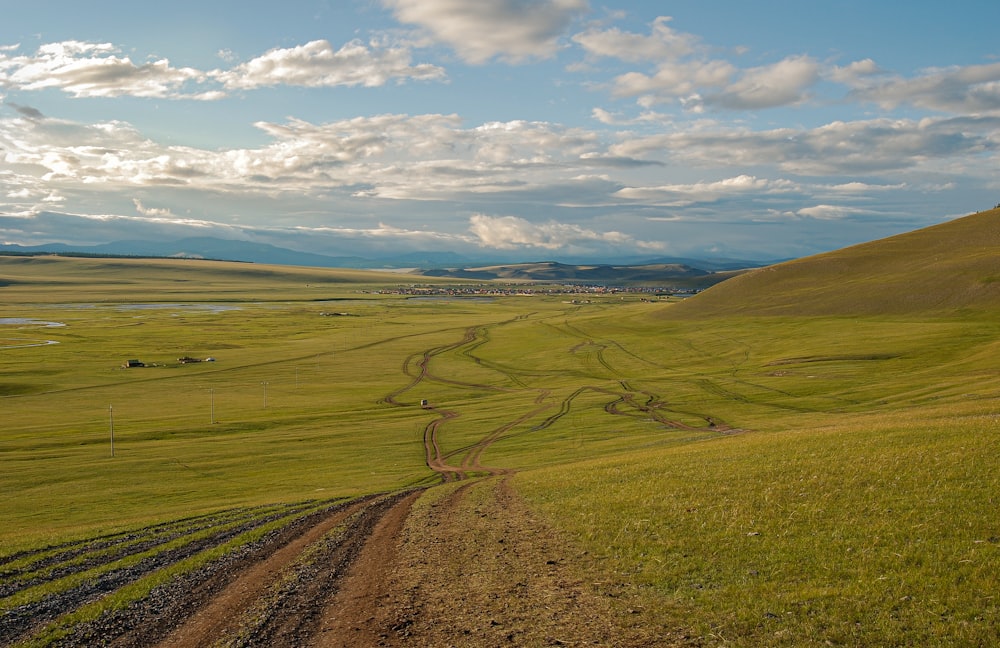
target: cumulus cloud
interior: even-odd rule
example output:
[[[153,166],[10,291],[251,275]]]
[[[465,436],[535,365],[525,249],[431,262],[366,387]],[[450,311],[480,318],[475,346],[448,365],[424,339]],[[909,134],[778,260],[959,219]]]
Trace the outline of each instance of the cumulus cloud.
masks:
[[[625,187],[615,193],[617,197],[629,200],[638,200],[653,204],[668,206],[685,206],[697,203],[708,203],[736,195],[753,194],[757,195],[786,193],[797,188],[796,184],[787,180],[771,180],[744,174],[738,176],[710,182],[640,187]]]
[[[433,40],[451,47],[466,63],[481,64],[498,57],[511,62],[523,62],[530,59],[551,57],[558,48],[559,39],[576,17],[588,9],[587,0],[492,0],[485,2],[478,0],[382,0],[384,6],[391,9],[400,22],[415,25],[426,31]]]
[[[538,248],[546,250],[557,250],[595,243],[614,246],[628,246],[647,249],[660,249],[659,243],[636,240],[630,236],[617,231],[599,232],[573,224],[550,221],[543,223],[533,223],[523,218],[512,216],[503,216],[495,217],[482,214],[476,214],[471,217],[469,230],[478,241],[480,246],[504,250],[511,250],[523,248]]]
[[[806,98],[806,91],[818,81],[820,74],[819,63],[807,56],[793,56],[767,66],[756,67],[743,71],[735,81],[718,92],[712,92],[702,98],[702,103],[734,110],[750,110],[796,104]]]
[[[353,86],[375,87],[384,85],[391,80],[441,80],[445,78],[444,69],[428,64],[413,64],[410,50],[405,47],[386,47],[354,40],[336,50],[327,40],[316,40],[297,47],[276,49],[226,70],[200,70],[188,67],[175,67],[165,58],[137,64],[112,44],[72,41],[44,44],[32,55],[12,55],[17,48],[0,51],[0,86],[27,91],[55,88],[79,98],[132,96],[137,97],[200,100],[219,100],[233,90],[285,85],[312,87]]]
[[[276,49],[217,75],[227,88],[245,89],[282,84],[311,87],[336,86],[358,86],[373,87],[385,85],[390,79],[440,80],[446,76],[442,68],[429,64],[411,65],[411,50],[402,47],[380,48],[354,40],[335,50],[327,40],[317,40],[292,48]]]
[[[890,110],[905,104],[936,111],[960,114],[979,114],[1000,112],[1000,62],[991,64],[929,69],[912,78],[905,78],[897,75],[887,76],[847,76],[844,80],[852,85],[854,98],[875,103],[884,109]]]
[[[839,205],[822,204],[813,206],[802,208],[794,212],[799,216],[819,220],[840,220],[855,215],[871,213],[869,210]]]
[[[138,213],[144,216],[161,217],[172,217],[174,216],[168,208],[155,208],[147,207],[138,199],[133,199],[133,202]]]
[[[40,90],[55,87],[77,97],[111,97],[130,96],[160,98],[181,96],[205,99],[216,98],[216,93],[188,93],[183,90],[189,83],[203,83],[206,79],[205,73],[194,69],[173,67],[167,58],[136,64],[128,56],[120,56],[117,48],[109,43],[92,43],[77,41],[66,41],[41,45],[32,56],[0,54],[0,81],[4,86],[27,90]]]
[[[879,74],[884,72],[872,59],[868,58],[863,60],[855,61],[845,66],[834,66],[826,73],[831,80],[848,85],[856,84],[859,80]]]
[[[635,138],[610,146],[610,154],[641,158],[654,154],[667,154],[675,161],[710,167],[721,165],[747,167],[765,164],[799,175],[856,174],[918,167],[931,161],[994,152],[1000,145],[996,140],[1000,118],[967,118],[914,120],[881,118],[851,122],[836,121],[813,129],[784,128],[762,131],[753,131],[737,128],[671,133]]]
[[[651,26],[651,31],[649,35],[626,32],[616,28],[604,29],[592,28],[573,36],[572,40],[580,45],[588,54],[599,57],[608,57],[630,62],[658,61],[675,60],[694,53],[700,40],[695,36],[674,30],[669,25],[670,17],[662,16],[655,19]]]
[[[771,64],[742,70],[730,61],[711,57],[709,49],[695,36],[674,30],[669,26],[670,17],[659,17],[650,26],[649,35],[622,31],[616,28],[602,30],[594,28],[577,35],[573,39],[590,57],[611,58],[652,67],[651,71],[635,70],[617,76],[612,83],[613,96],[624,98],[635,97],[640,105],[648,108],[658,103],[677,102],[692,112],[701,112],[709,108],[732,110],[752,110],[797,104],[806,98],[808,89],[820,79],[821,67],[818,62],[805,55],[790,56]]]
[[[16,182],[26,186],[39,182],[106,189],[167,186],[230,193],[276,195],[287,193],[315,196],[341,191],[357,198],[444,200],[463,195],[544,192],[546,187],[558,186],[560,191],[579,191],[580,181],[572,180],[583,169],[619,169],[654,163],[607,155],[607,145],[597,133],[541,122],[492,122],[465,128],[457,115],[410,115],[386,114],[317,124],[298,119],[255,124],[271,141],[259,147],[213,150],[179,146],[164,146],[147,139],[126,123],[110,122],[87,125],[51,119],[38,122],[0,121],[0,158],[20,174]]]
[[[907,183],[889,184],[874,184],[857,181],[843,183],[837,184],[824,187],[826,190],[844,194],[865,194],[873,192],[880,192],[902,190],[907,188]]]
[[[868,208],[888,192],[921,189],[954,178],[941,170],[948,163],[988,159],[1000,144],[1000,116],[921,120],[883,119],[831,123],[818,127],[754,131],[703,120],[700,127],[650,134],[648,128],[635,131],[585,130],[542,121],[513,120],[466,126],[458,115],[387,114],[317,123],[297,119],[256,124],[267,140],[256,148],[204,149],[155,143],[127,122],[108,121],[88,125],[50,117],[32,121],[8,110],[9,117],[0,120],[0,194],[12,204],[6,211],[24,210],[30,204],[40,211],[49,201],[98,210],[114,195],[117,206],[132,217],[114,222],[146,227],[195,228],[163,204],[274,224],[282,213],[289,222],[368,218],[380,221],[377,226],[330,226],[329,239],[419,245],[492,247],[512,251],[591,252],[654,249],[647,240],[665,239],[648,231],[649,224],[766,217],[770,212],[805,221],[837,222]],[[571,214],[614,214],[613,225],[573,222]],[[697,167],[712,168],[711,179],[699,181]],[[322,228],[299,230],[318,242]],[[464,216],[475,213],[461,234],[447,228],[465,227]],[[540,204],[548,210],[547,220],[536,219]],[[462,213],[461,225],[442,224]],[[506,216],[487,215],[501,204]],[[270,224],[265,228],[271,240],[279,234]],[[681,219],[672,212],[690,206]]]
[[[440,244],[470,243],[471,238],[466,235],[401,227],[380,221],[376,226],[368,227],[327,226],[297,227],[291,229],[271,228],[254,228],[257,234],[277,234],[293,232],[297,237],[305,234],[311,237],[334,237],[342,240],[346,239],[370,243],[375,242],[383,242],[395,245],[406,243],[421,246]]]
[[[708,89],[717,89],[725,87],[737,73],[737,68],[729,62],[720,60],[683,61],[661,66],[652,74],[640,72],[630,72],[614,78],[613,94],[619,98],[638,97],[641,105],[648,107],[658,103],[680,99],[698,99],[699,106],[705,103],[698,98]]]

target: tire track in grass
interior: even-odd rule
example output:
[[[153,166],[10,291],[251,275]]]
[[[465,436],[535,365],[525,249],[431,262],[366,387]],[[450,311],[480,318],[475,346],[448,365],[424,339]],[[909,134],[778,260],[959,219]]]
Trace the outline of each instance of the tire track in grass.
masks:
[[[466,447],[444,453],[440,441],[441,430],[461,417],[458,411],[426,406],[436,417],[424,426],[423,441],[426,463],[444,481],[465,480],[441,500],[433,519],[442,526],[423,532],[441,534],[456,555],[423,551],[430,569],[421,590],[400,591],[395,575],[407,567],[397,557],[411,506],[422,491],[403,491],[347,503],[281,531],[245,555],[228,554],[197,573],[187,573],[154,590],[143,599],[84,624],[57,645],[69,648],[102,644],[116,648],[186,648],[209,645],[254,648],[319,648],[366,645],[420,646],[461,644],[469,631],[487,627],[485,636],[514,645],[547,645],[599,640],[608,645],[623,634],[609,622],[609,610],[563,568],[555,540],[542,543],[536,535],[543,526],[527,524],[522,505],[517,502],[508,480],[510,470],[482,465],[483,454],[497,441],[554,407],[549,389],[510,389],[458,381],[435,375],[431,367],[436,356],[458,350],[475,363],[474,351],[489,340],[488,328],[467,328],[460,340],[413,354],[404,359],[401,370],[410,382],[379,401],[401,407],[400,397],[426,380],[477,391],[535,392],[533,404]],[[532,429],[547,428],[567,413],[580,395],[590,390],[615,398],[604,410],[621,415],[624,406],[656,414],[661,400],[651,392],[634,391],[623,378],[618,388],[584,386],[558,403],[559,410]],[[454,590],[476,606],[456,610],[448,594]],[[595,358],[607,371],[617,375],[604,353],[606,345],[599,345]],[[468,578],[449,580],[447,569],[457,564]],[[467,479],[479,473],[505,475],[501,481]],[[509,370],[498,370],[515,384],[524,386]],[[486,531],[493,541],[488,548],[479,546]],[[541,586],[530,585],[538,575],[544,576]],[[405,597],[414,591],[419,598],[408,602]],[[663,645],[630,641],[628,645]]]
[[[426,425],[423,432],[423,441],[425,452],[425,463],[432,470],[440,475],[443,481],[461,480],[467,477],[463,471],[448,464],[446,459],[442,454],[438,438],[438,431],[441,425],[450,420],[457,418],[459,414],[453,411],[434,409],[442,415]]]
[[[470,472],[496,473],[502,470],[482,466],[480,461],[483,452],[506,432],[513,427],[548,407],[544,406],[525,414],[487,434],[474,444],[447,454],[442,452],[439,438],[441,426],[461,416],[458,412],[424,404],[424,410],[435,412],[438,416],[424,426],[422,434],[426,465],[445,482],[466,479]],[[409,384],[385,395],[380,402],[398,406],[405,405],[398,400],[399,396],[415,388],[426,380],[470,389],[507,392],[512,390],[490,385],[453,380],[435,375],[430,368],[433,358],[444,353],[464,348],[463,355],[475,361],[471,351],[487,341],[486,328],[479,326],[466,329],[461,339],[455,342],[438,346],[412,354],[405,359],[402,366],[403,373],[412,379]],[[461,463],[456,466],[448,462],[449,457],[464,453]],[[410,368],[415,364],[420,368],[418,372]],[[508,321],[516,321],[524,317],[520,316]],[[508,375],[513,382],[520,382]]]
[[[228,524],[248,521],[260,515],[263,511],[277,508],[267,507],[242,508],[154,525],[135,531],[120,533],[52,548],[53,550],[34,552],[34,560],[26,560],[23,556],[0,574],[0,608],[3,599],[29,588],[101,567],[174,541],[182,537]]]
[[[169,542],[137,554],[122,556],[109,555],[104,557],[97,566],[36,584],[0,601],[0,645],[28,636],[69,612],[106,596],[159,570],[179,562],[209,548],[218,546],[248,531],[285,518],[301,516],[308,507],[297,505],[293,507],[279,508],[272,513],[242,521],[228,522],[217,527],[173,539]]]
[[[609,415],[640,416],[674,429],[694,431],[728,432],[731,428],[716,418],[708,415],[690,414],[705,421],[707,426],[697,426],[666,416],[662,409],[666,405],[660,396],[650,391],[634,391],[604,354],[609,345],[596,342],[579,330],[567,325],[566,330],[584,341],[570,349],[570,353],[576,353],[588,345],[597,349],[594,355],[599,365],[611,375],[619,377],[620,392],[603,386],[591,385],[580,387],[560,402],[558,411],[530,429],[535,432],[550,427],[569,412],[574,400],[587,391],[604,394],[614,397],[604,408]],[[508,469],[483,466],[482,455],[493,443],[509,434],[513,428],[551,408],[543,403],[549,392],[543,389],[534,399],[539,406],[492,430],[474,443],[443,454],[439,438],[442,426],[461,416],[457,412],[428,406],[424,408],[438,413],[439,417],[425,425],[422,435],[426,465],[445,482],[464,479],[471,473],[504,474]],[[410,384],[386,396],[383,401],[399,405],[396,396],[419,385],[422,381],[427,380],[475,389],[510,391],[487,385],[445,379],[434,375],[430,367],[432,359],[441,353],[461,349],[464,356],[481,365],[485,365],[472,352],[487,341],[486,328],[469,328],[461,340],[450,344],[438,346],[410,356],[404,363],[404,372],[413,378]],[[510,371],[489,365],[518,384],[523,384],[519,379],[515,379]],[[418,356],[420,371],[412,373],[407,370]],[[621,409],[618,405],[626,405],[637,413],[632,414]],[[460,455],[461,459],[456,466],[448,461]],[[637,393],[645,397],[645,402],[640,402]],[[622,349],[621,345],[615,342],[614,347]]]
[[[157,648],[195,648],[211,645],[228,634],[235,634],[237,622],[241,613],[252,604],[277,577],[284,568],[310,544],[314,543],[364,505],[365,501],[357,501],[338,510],[321,522],[308,529],[301,535],[272,553],[265,559],[242,571],[209,600],[199,605],[196,613],[162,640],[156,643]],[[211,586],[206,586],[207,590],[211,591]]]
[[[374,541],[379,522],[411,496],[409,492],[399,492],[372,500],[346,519],[344,525],[331,530],[318,541],[310,544],[282,574],[270,591],[245,612],[238,636],[220,645],[234,648],[300,648],[308,644],[319,633],[327,606],[339,590],[350,568],[366,546]]]
[[[27,641],[27,645],[51,645],[56,638],[67,634],[70,638],[59,640],[59,646],[89,646],[93,639],[77,640],[72,638],[82,633],[86,635],[101,616],[115,616],[110,610],[141,603],[117,602],[121,592],[132,591],[141,583],[156,580],[157,574],[187,564],[197,563],[199,556],[210,555],[220,547],[229,547],[228,553],[238,552],[254,543],[253,538],[269,527],[275,528],[264,537],[280,537],[287,529],[295,529],[338,504],[315,502],[308,506],[300,504],[272,508],[275,512],[240,523],[222,525],[215,533],[204,533],[181,539],[163,550],[129,559],[114,561],[96,571],[84,572],[69,579],[68,586],[56,581],[38,588],[39,595],[6,611],[0,619],[0,645]],[[104,627],[98,636],[110,639],[130,629],[113,625]],[[183,573],[178,576],[182,579],[188,577]]]
[[[325,607],[319,624],[308,643],[309,648],[335,648],[359,646],[375,646],[381,643],[384,626],[377,620],[377,614],[389,595],[389,568],[396,560],[399,549],[399,538],[412,506],[422,492],[418,491],[410,494],[391,507],[373,529],[370,536],[345,574],[333,598]]]
[[[606,413],[618,415],[629,415],[616,407],[620,403],[624,403],[640,411],[639,415],[671,428],[693,431],[706,431],[706,428],[691,425],[663,415],[661,408],[665,408],[667,404],[660,395],[650,391],[633,389],[619,371],[614,368],[605,356],[605,352],[609,347],[613,347],[633,358],[649,365],[663,368],[667,367],[648,360],[628,349],[617,340],[609,340],[605,343],[599,343],[586,333],[568,322],[563,322],[563,327],[567,332],[585,340],[571,350],[572,353],[588,344],[597,347],[596,356],[599,364],[619,379],[623,392],[618,399],[609,403],[605,406]],[[708,431],[719,432],[731,432],[736,430],[718,418],[710,415],[673,410],[705,420]],[[637,403],[635,394],[644,394],[647,398],[646,403]],[[601,388],[593,387],[597,391],[604,391],[610,394],[614,392]]]

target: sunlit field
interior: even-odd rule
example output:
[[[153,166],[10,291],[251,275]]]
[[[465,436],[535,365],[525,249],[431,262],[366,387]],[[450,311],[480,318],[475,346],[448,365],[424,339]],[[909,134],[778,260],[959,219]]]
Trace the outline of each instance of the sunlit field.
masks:
[[[376,292],[391,279],[372,274],[340,279],[333,273],[253,275],[233,280],[232,266],[207,264],[180,289],[170,264],[146,276],[121,275],[129,291],[114,283],[65,286],[74,275],[60,266],[58,281],[0,288],[0,405],[5,422],[0,437],[0,555],[196,516],[263,506],[297,506],[439,483],[440,477],[428,468],[425,432],[440,417],[440,453],[455,467],[475,454],[481,465],[516,472],[515,487],[563,535],[567,548],[600,582],[642,600],[639,619],[708,645],[986,645],[997,635],[1000,580],[1000,530],[994,513],[1000,496],[998,326],[992,316],[757,317],[670,320],[662,315],[674,305],[618,296],[515,296],[421,300]]]

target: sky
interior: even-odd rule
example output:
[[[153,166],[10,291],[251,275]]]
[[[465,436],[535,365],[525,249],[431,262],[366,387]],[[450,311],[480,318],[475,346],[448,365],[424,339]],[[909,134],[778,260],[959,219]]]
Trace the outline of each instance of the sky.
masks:
[[[917,229],[1000,204],[1000,2],[736,0],[339,0],[122,2],[107,0],[0,1],[0,243],[89,245],[122,240],[166,240],[205,236],[252,241],[320,254],[386,257],[418,250],[514,260],[611,260],[701,257],[770,260],[805,256]]]

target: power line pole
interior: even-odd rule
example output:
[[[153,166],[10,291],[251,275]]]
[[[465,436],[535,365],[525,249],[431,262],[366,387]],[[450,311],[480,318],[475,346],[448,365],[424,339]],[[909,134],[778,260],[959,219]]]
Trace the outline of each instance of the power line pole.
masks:
[[[111,457],[115,457],[114,444],[114,427],[113,406],[109,405],[110,436],[110,441]]]

